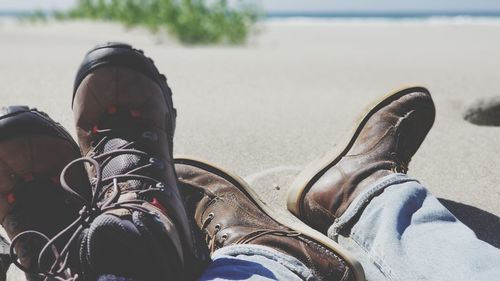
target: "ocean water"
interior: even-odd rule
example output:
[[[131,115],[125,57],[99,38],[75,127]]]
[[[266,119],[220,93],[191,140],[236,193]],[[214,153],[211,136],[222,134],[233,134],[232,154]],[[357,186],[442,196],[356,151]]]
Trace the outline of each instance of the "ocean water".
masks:
[[[419,12],[399,12],[391,11],[389,12],[310,12],[306,13],[288,12],[268,12],[266,15],[267,18],[291,18],[296,17],[319,18],[376,18],[399,19],[426,19],[434,17],[484,17],[493,18],[500,17],[500,11],[445,11],[437,12],[439,11]]]
[[[450,12],[327,12],[305,13],[274,12],[270,12],[265,15],[264,21],[288,24],[303,24],[326,23],[379,23],[433,23],[437,24],[442,23],[462,24],[475,23],[496,23],[500,24],[500,11],[484,11],[462,12],[448,11]]]
[[[22,16],[26,16],[30,14],[29,12],[25,11],[20,11],[2,10],[0,8],[0,18],[14,18]]]
[[[285,24],[312,24],[335,23],[430,23],[437,24],[441,23],[462,24],[488,24],[493,23],[500,24],[500,11],[468,11],[414,12],[314,12],[303,13],[299,12],[273,12],[265,13],[261,20],[267,22]],[[15,19],[19,17],[29,15],[30,11],[20,11],[0,10],[0,19]]]

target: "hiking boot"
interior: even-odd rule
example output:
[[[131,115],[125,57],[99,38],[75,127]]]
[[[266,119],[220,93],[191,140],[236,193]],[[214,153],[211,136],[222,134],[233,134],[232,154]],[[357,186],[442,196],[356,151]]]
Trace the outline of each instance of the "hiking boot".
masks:
[[[359,263],[337,244],[323,235],[300,222],[292,221],[282,215],[275,212],[265,203],[259,199],[255,193],[242,179],[211,164],[188,158],[175,158],[175,163],[180,185],[188,212],[194,217],[198,228],[204,235],[211,253],[218,249],[231,245],[246,244],[266,246],[299,260],[310,269],[318,280],[364,280],[364,273]]]
[[[435,116],[435,108],[429,91],[421,87],[413,87],[404,89],[389,95],[368,110],[344,145],[339,146],[324,157],[313,163],[298,176],[290,189],[288,200],[288,208],[293,214],[312,227],[324,233],[345,211],[353,200],[361,193],[382,177],[395,173],[407,173],[411,158],[420,146],[433,124]]]
[[[70,162],[80,156],[80,151],[76,143],[62,126],[51,119],[43,112],[23,106],[13,106],[0,109],[0,221],[10,239],[14,239],[12,244],[16,255],[13,261],[25,271],[28,280],[44,280],[40,273],[51,267],[54,260],[51,254],[41,259],[43,268],[39,268],[38,263],[39,254],[48,239],[54,236],[78,217],[78,207],[61,188],[59,178],[62,169]],[[75,169],[68,175],[68,179],[82,187],[89,183],[82,165],[79,170]],[[73,272],[77,271],[74,257],[70,257],[69,264]],[[85,190],[81,190],[81,194],[85,194]],[[4,265],[4,270],[9,267]]]
[[[164,75],[159,73],[152,60],[144,56],[143,52],[121,43],[109,43],[95,48],[87,54],[77,74],[72,103],[79,144],[87,163],[87,172],[92,183],[94,196],[84,215],[91,224],[84,234],[81,256],[85,278],[95,278],[100,275],[111,274],[142,280],[188,280],[196,277],[208,257],[197,249],[189,221],[178,190],[172,159],[172,152],[176,113],[172,103],[172,94]]]

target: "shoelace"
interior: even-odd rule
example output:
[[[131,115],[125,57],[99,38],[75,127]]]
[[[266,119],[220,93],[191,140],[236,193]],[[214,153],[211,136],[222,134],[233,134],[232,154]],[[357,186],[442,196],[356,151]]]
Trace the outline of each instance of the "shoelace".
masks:
[[[301,235],[302,234],[296,231],[275,230],[258,230],[253,232],[252,232],[242,237],[235,242],[235,244],[247,244],[251,242],[256,239],[266,235],[271,235],[287,237],[297,237]]]
[[[408,168],[410,160],[405,161],[401,159],[395,158],[395,160],[394,160],[396,164],[395,165],[391,170],[397,173],[404,173],[404,174],[408,173],[409,167]]]
[[[397,173],[404,173],[404,174],[408,173],[409,167],[408,169],[408,164],[404,163],[400,163],[398,166],[394,167],[393,171]]]
[[[68,164],[62,171],[60,178],[62,188],[82,203],[83,206],[79,213],[79,217],[64,229],[50,239],[41,232],[31,230],[20,233],[11,241],[10,254],[14,264],[23,271],[30,274],[37,274],[46,281],[52,280],[63,281],[74,281],[78,279],[78,274],[72,272],[68,265],[70,247],[78,238],[84,229],[88,228],[94,219],[105,212],[118,209],[124,209],[142,212],[154,216],[158,216],[141,205],[151,202],[141,199],[135,199],[118,202],[122,192],[117,183],[132,180],[137,180],[151,183],[152,187],[142,190],[131,191],[137,194],[137,198],[148,195],[152,193],[165,191],[163,183],[151,177],[135,174],[154,165],[150,163],[135,168],[125,173],[102,178],[102,169],[114,158],[121,155],[133,155],[150,158],[148,154],[140,150],[128,149],[136,143],[129,142],[111,151],[97,155],[93,155],[76,159]],[[95,180],[91,182],[92,190],[92,195],[90,199],[84,197],[68,184],[66,180],[66,174],[70,168],[80,163],[88,163],[96,170]],[[40,252],[37,259],[38,268],[37,272],[23,266],[18,260],[15,250],[15,246],[21,238],[34,238],[39,237],[47,242]],[[73,232],[61,251],[56,248],[55,243],[72,231]],[[42,264],[50,258],[50,251],[53,259],[50,268],[42,268]],[[94,151],[109,139],[105,135],[94,148]],[[110,134],[111,128],[94,133]],[[101,204],[104,195],[109,195]]]
[[[287,237],[297,237],[301,235],[301,233],[296,231],[289,230],[265,229],[261,229],[248,233],[237,240],[232,244],[247,244],[263,236],[267,235],[271,235]],[[210,213],[205,219],[202,224],[202,230],[205,234],[205,239],[211,252],[215,251],[217,247],[217,242],[216,235],[221,229],[220,225],[216,225],[213,233],[209,233],[207,229],[208,225],[212,222],[215,216],[214,213]],[[223,237],[223,241],[228,239]]]

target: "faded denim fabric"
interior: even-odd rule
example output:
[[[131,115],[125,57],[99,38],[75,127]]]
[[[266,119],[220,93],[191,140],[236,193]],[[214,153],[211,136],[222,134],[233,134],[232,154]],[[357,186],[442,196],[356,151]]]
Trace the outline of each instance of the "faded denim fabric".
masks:
[[[403,174],[395,174],[382,178],[369,189],[355,199],[343,215],[329,229],[328,235],[357,257],[363,266],[368,280],[399,280],[403,281],[420,280],[453,281],[491,281],[500,280],[500,250],[478,239],[473,231],[463,224],[434,197],[423,185]]]
[[[279,280],[294,281],[302,280],[313,281],[317,280],[309,269],[301,262],[295,258],[277,251],[271,248],[257,245],[232,245],[220,249],[214,252],[212,256],[213,261],[205,271],[199,281],[216,281],[235,280],[256,281]]]
[[[463,224],[417,181],[403,174],[395,174],[384,177],[355,199],[343,215],[329,229],[328,236],[350,251],[362,264],[368,281],[388,280],[395,281],[422,281],[426,280],[441,281],[500,281],[500,250],[478,239],[472,230]],[[217,281],[236,280],[251,281],[284,280],[288,281],[303,280],[312,281],[316,279],[305,265],[295,258],[267,247],[255,245],[234,245],[218,249],[212,256],[213,261],[201,277],[200,281]],[[129,280],[127,279],[109,279],[105,278],[101,280]]]

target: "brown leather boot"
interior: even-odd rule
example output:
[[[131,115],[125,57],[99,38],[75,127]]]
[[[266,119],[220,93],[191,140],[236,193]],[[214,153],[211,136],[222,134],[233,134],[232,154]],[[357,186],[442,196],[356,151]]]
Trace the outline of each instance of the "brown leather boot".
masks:
[[[299,222],[293,221],[273,211],[267,204],[260,200],[253,190],[240,178],[211,164],[190,158],[175,158],[176,170],[179,177],[180,187],[185,199],[185,203],[190,213],[194,217],[198,227],[205,237],[211,252],[226,246],[238,244],[250,244],[266,246],[296,258],[309,267],[319,280],[364,280],[364,273],[359,263],[337,244],[323,235]]]
[[[140,280],[189,280],[195,278],[202,268],[204,255],[197,249],[188,218],[179,193],[172,158],[172,151],[176,114],[172,101],[172,93],[166,82],[165,76],[159,73],[152,60],[144,56],[142,51],[134,49],[129,45],[117,43],[109,43],[92,49],[86,56],[77,74],[73,100],[73,109],[79,144],[88,164],[88,174],[93,184],[93,197],[83,217],[91,223],[84,236],[81,254],[86,279],[109,273]]]
[[[40,273],[50,270],[53,260],[52,253],[42,258],[41,269],[38,264],[39,254],[49,238],[54,236],[78,217],[78,205],[69,198],[69,194],[63,191],[60,185],[59,176],[63,168],[70,162],[81,156],[78,146],[62,126],[51,119],[44,113],[24,106],[12,106],[0,109],[0,220],[10,239],[18,261],[14,261],[19,267],[25,271],[28,280],[44,280]],[[68,181],[75,183],[80,187],[88,186],[88,180],[82,165],[79,170],[75,169],[68,176]],[[69,260],[69,268],[73,271],[67,275],[61,273],[61,277],[67,277],[79,271],[75,268],[78,258],[73,256]],[[86,190],[77,190],[84,195]]]
[[[288,208],[293,214],[312,227],[324,233],[333,224],[334,220],[342,215],[354,198],[382,177],[394,173],[406,173],[411,158],[420,146],[433,124],[435,116],[435,108],[429,91],[421,87],[413,87],[398,91],[387,96],[368,110],[344,145],[339,146],[324,157],[313,163],[298,176],[290,188],[288,200]]]

